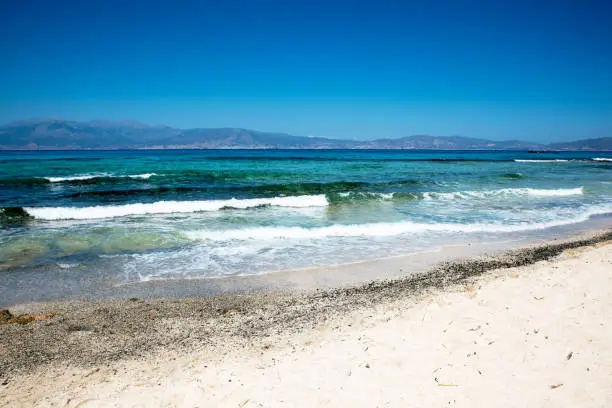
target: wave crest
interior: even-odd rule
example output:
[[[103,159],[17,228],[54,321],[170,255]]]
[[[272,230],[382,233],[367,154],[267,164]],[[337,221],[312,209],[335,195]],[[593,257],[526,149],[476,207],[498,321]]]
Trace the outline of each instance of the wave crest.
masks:
[[[563,162],[568,162],[571,160],[567,159],[516,159],[513,161],[520,163],[544,163]]]
[[[319,239],[331,237],[384,237],[402,235],[411,233],[434,232],[469,233],[498,233],[540,230],[583,222],[596,215],[608,214],[612,212],[612,206],[593,208],[572,219],[563,219],[538,223],[504,224],[485,224],[481,223],[469,224],[443,223],[432,224],[403,221],[391,223],[376,223],[341,225],[334,225],[323,227],[308,228],[298,227],[262,227],[228,230],[217,230],[189,231],[185,233],[188,239],[199,241],[230,241],[288,239]]]
[[[61,177],[43,177],[47,180],[52,183],[68,182],[75,181],[80,181],[98,179],[127,178],[138,179],[148,179],[153,176],[157,176],[157,173],[148,173],[132,175],[113,175],[105,173],[100,173],[98,174],[94,174],[80,175]]]
[[[78,220],[110,218],[139,215],[185,213],[216,211],[224,209],[239,209],[256,208],[264,206],[292,207],[296,208],[317,207],[327,206],[328,202],[325,194],[315,196],[299,196],[264,198],[248,199],[213,200],[205,201],[161,201],[153,203],[140,203],[110,206],[74,207],[29,207],[24,209],[28,214],[42,220],[62,220],[73,219]]]
[[[407,192],[392,192],[388,193],[366,192],[344,192],[330,195],[330,201],[335,202],[341,201],[364,200],[368,199],[382,201],[398,199],[422,199],[427,201],[432,200],[480,199],[503,198],[520,197],[524,196],[541,197],[556,197],[578,195],[584,194],[583,186],[578,188],[556,189],[513,188],[476,191],[434,192],[411,193]]]

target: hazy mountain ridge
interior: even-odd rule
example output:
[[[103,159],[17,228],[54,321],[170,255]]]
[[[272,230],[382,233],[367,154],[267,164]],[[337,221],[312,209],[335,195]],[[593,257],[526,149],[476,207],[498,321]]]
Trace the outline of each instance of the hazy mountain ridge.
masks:
[[[369,142],[360,142],[359,148],[392,149],[432,149],[455,150],[469,149],[480,150],[511,149],[519,150],[534,149],[546,149],[545,145],[520,141],[495,141],[491,140],[458,136],[440,136],[416,135],[394,139],[380,139]]]
[[[100,121],[79,122],[51,118],[45,119],[13,122],[0,127],[0,149],[164,149],[192,148],[213,149],[249,148],[256,149],[342,149],[425,149],[460,150],[612,150],[612,137],[607,137],[546,145],[516,140],[498,141],[458,136],[440,136],[418,135],[392,139],[384,138],[367,141],[348,140],[317,137],[296,136],[282,133],[263,132],[238,128],[207,128],[179,129],[166,126],[151,126],[133,121],[112,122],[108,121]]]
[[[612,150],[612,137],[603,137],[601,138],[580,140],[571,142],[559,143],[554,143],[549,145],[550,148],[564,150],[581,150],[585,149],[592,150]]]

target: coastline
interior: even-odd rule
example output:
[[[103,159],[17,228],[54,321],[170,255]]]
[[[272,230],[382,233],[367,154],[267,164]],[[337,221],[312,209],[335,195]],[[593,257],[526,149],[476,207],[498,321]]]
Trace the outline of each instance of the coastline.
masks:
[[[487,241],[483,239],[460,242],[442,242],[438,248],[395,255],[382,254],[378,257],[343,263],[310,266],[299,268],[272,270],[254,274],[241,274],[219,277],[153,279],[145,281],[113,281],[105,279],[90,279],[72,274],[57,277],[71,280],[46,279],[44,275],[36,276],[31,274],[19,277],[19,286],[7,286],[0,290],[0,309],[32,303],[50,303],[72,301],[90,301],[127,299],[135,297],[146,299],[167,299],[195,298],[231,294],[247,294],[257,292],[315,291],[358,286],[371,281],[402,278],[411,275],[425,273],[442,262],[454,262],[481,256],[502,256],[508,250],[588,237],[603,231],[612,230],[612,215],[593,216],[587,221],[514,235],[510,234]]]
[[[442,400],[465,406],[484,406],[488,402],[524,400],[539,406],[567,400],[583,406],[601,406],[612,400],[607,340],[606,314],[596,308],[612,307],[606,295],[590,293],[598,290],[610,292],[612,253],[612,230],[557,242],[530,246],[493,257],[480,257],[452,263],[442,263],[424,274],[374,282],[358,286],[302,293],[269,292],[182,299],[71,301],[22,305],[10,309],[14,313],[56,313],[55,317],[24,325],[14,324],[0,326],[0,405],[23,406],[61,404],[75,406],[137,405],[148,398],[151,404],[189,406],[205,402],[219,406],[278,406],[283,397],[297,405],[377,402],[394,383],[393,374],[413,376],[425,367],[437,365],[426,377],[430,391],[397,389],[387,395],[391,407],[418,401],[440,404]],[[476,381],[485,381],[489,374],[506,383],[494,385],[500,396],[479,393]],[[436,349],[434,361],[402,361],[403,352],[431,354],[430,345],[443,341]],[[512,395],[534,386],[518,374],[522,373],[543,382],[539,391]],[[346,381],[358,381],[360,386],[348,394],[338,391],[338,385],[351,390]],[[557,365],[568,366],[580,364],[580,374],[564,367],[561,374]],[[577,333],[584,337],[579,346],[572,344]],[[504,350],[487,357],[487,351],[504,346]],[[455,329],[458,338],[440,339]],[[503,311],[512,314],[512,321],[504,323]],[[423,324],[437,334],[420,333]],[[324,361],[340,360],[337,369]],[[560,354],[547,364],[553,349]],[[397,348],[400,337],[407,352]],[[394,357],[393,363],[375,360]],[[297,376],[287,386],[287,376]],[[534,360],[541,371],[533,372]],[[300,394],[310,387],[313,394]],[[515,331],[503,334],[485,331]],[[441,362],[440,352],[448,354]],[[362,394],[368,388],[373,394]]]
[[[48,362],[59,361],[85,365],[107,362],[126,357],[131,357],[160,348],[171,347],[179,340],[185,340],[183,335],[173,336],[157,332],[159,323],[166,320],[184,319],[193,326],[187,339],[213,344],[230,334],[248,341],[287,329],[299,331],[327,315],[349,311],[357,308],[370,307],[401,298],[419,297],[424,293],[464,284],[492,270],[519,267],[553,259],[566,250],[590,246],[612,240],[612,229],[582,233],[568,238],[527,245],[495,254],[445,260],[426,270],[400,277],[372,280],[359,284],[321,289],[297,290],[255,290],[248,292],[216,294],[212,296],[172,298],[168,297],[101,299],[70,299],[47,302],[36,302],[14,305],[8,309],[15,315],[24,314],[38,315],[55,314],[54,318],[28,325],[0,325],[0,344],[5,352],[0,355],[0,372],[9,373],[31,369]],[[103,342],[107,346],[98,352],[86,348],[78,352],[68,340],[73,332],[87,333],[92,344]],[[384,259],[365,262],[365,269],[375,269],[386,264]],[[118,342],[119,338],[126,335],[138,337],[132,341]],[[51,350],[43,346],[50,342],[57,344]],[[405,261],[407,257],[397,257],[394,262]],[[18,341],[27,332],[29,337]]]

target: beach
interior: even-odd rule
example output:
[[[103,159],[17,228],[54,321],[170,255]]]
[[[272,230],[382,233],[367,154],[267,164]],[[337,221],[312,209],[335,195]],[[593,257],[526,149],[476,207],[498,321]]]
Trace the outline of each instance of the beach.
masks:
[[[153,8],[134,2],[7,1],[1,12],[0,117],[0,408],[58,407],[231,407],[236,408],[305,407],[461,407],[565,407],[612,408],[612,17],[612,1],[548,3],[496,2],[339,2],[157,2]]]
[[[612,234],[600,234],[531,246],[492,257],[480,257],[439,264],[425,273],[342,288],[301,292],[263,292],[180,299],[133,299],[31,303],[9,308],[13,316],[37,316],[41,319],[25,324],[0,325],[0,403],[4,406],[218,406],[237,407],[312,406],[561,406],[602,407],[612,403],[612,332],[608,318],[612,312]]]

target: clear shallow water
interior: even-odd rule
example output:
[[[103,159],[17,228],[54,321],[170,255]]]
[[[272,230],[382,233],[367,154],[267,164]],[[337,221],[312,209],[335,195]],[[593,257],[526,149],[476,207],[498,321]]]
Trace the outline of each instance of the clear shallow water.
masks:
[[[92,279],[109,284],[164,278],[191,277],[217,277],[254,274],[290,268],[331,264],[434,249],[452,242],[506,240],[588,220],[595,215],[612,214],[612,153],[572,152],[553,154],[531,154],[524,152],[331,151],[191,151],[0,152],[0,207],[4,208],[0,228],[0,274],[5,275],[5,289],[19,285],[20,276],[34,276],[38,279]]]

